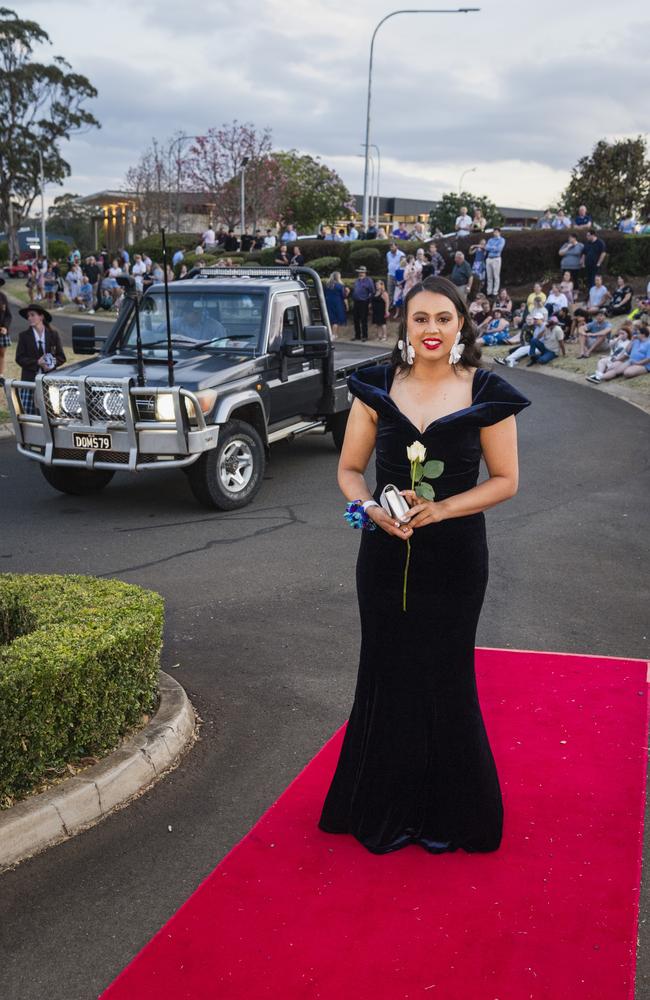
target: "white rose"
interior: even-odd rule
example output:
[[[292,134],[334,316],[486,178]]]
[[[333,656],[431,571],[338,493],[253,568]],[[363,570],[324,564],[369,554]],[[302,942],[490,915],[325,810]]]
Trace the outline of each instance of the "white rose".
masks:
[[[407,447],[407,457],[410,462],[417,462],[424,463],[426,453],[426,449],[422,443],[417,441]]]

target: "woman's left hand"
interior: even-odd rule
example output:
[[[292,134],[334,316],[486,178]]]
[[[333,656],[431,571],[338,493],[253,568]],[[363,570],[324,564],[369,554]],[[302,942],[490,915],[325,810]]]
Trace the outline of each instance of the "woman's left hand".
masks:
[[[434,501],[425,500],[417,496],[414,490],[407,489],[400,492],[408,502],[410,507],[408,524],[412,528],[417,528],[432,523],[438,523],[444,519],[441,504]]]

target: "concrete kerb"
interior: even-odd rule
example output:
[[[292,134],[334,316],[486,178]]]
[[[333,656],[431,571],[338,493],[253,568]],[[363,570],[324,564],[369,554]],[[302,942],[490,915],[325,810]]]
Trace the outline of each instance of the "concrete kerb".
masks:
[[[99,763],[57,786],[23,800],[5,812],[0,812],[0,872],[95,825],[115,810],[128,804],[133,798],[147,790],[165,774],[176,767],[184,753],[196,740],[196,716],[184,689],[173,677],[161,671],[159,685],[160,703],[156,713],[148,725]]]

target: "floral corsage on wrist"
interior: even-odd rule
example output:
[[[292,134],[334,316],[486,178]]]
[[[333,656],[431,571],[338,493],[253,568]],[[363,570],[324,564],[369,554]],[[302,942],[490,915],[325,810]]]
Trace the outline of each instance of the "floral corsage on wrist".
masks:
[[[354,500],[346,504],[346,508],[343,516],[348,523],[355,529],[375,530],[377,526],[368,514],[363,501],[359,500]],[[373,501],[370,505],[376,505]]]

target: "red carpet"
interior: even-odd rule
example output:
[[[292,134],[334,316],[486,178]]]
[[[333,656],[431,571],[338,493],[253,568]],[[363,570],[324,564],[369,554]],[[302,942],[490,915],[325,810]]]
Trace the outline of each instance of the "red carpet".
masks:
[[[500,777],[506,811],[502,848],[491,854],[430,855],[416,845],[382,857],[370,854],[349,835],[325,835],[316,825],[341,744],[341,728],[244,838],[104,993],[104,1000],[394,1000],[417,997],[444,1000],[629,1000],[633,999],[648,726],[646,661],[513,650],[477,649],[476,662],[481,705]]]

